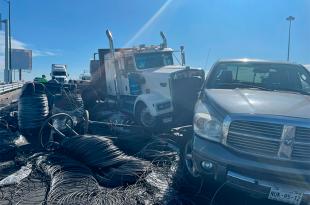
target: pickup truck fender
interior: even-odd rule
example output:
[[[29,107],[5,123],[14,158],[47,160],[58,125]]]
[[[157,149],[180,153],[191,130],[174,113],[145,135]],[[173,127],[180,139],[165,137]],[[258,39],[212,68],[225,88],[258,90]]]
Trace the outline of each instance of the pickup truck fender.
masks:
[[[143,103],[150,109],[150,113],[154,116],[156,116],[167,113],[174,111],[173,110],[172,104],[169,109],[161,110],[163,111],[158,111],[156,108],[156,104],[160,103],[171,102],[171,99],[164,96],[160,94],[156,93],[152,93],[150,94],[143,94],[138,96],[135,101],[134,106],[134,113],[136,113],[137,106],[139,103]]]

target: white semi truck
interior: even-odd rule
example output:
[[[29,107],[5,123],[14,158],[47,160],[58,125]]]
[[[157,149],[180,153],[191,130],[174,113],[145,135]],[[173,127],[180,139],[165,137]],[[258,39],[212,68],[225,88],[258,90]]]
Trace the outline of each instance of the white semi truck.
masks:
[[[100,63],[98,68],[91,70],[92,80],[97,79],[97,85],[94,89],[105,90],[105,98],[115,103],[121,111],[131,114],[135,118],[138,123],[147,128],[154,128],[160,125],[173,122],[182,123],[191,123],[193,114],[194,105],[199,91],[204,80],[204,71],[201,69],[193,69],[185,65],[185,58],[184,49],[181,45],[181,61],[180,65],[175,65],[173,56],[174,52],[173,49],[167,47],[167,41],[165,35],[161,32],[163,43],[158,46],[148,46],[142,45],[138,47],[114,49],[112,33],[108,29],[106,33],[109,40],[110,49],[99,49],[99,57]]]
[[[52,64],[51,73],[51,75],[50,73],[52,79],[56,79],[59,83],[66,83],[68,80],[68,78],[67,65],[61,64]]]

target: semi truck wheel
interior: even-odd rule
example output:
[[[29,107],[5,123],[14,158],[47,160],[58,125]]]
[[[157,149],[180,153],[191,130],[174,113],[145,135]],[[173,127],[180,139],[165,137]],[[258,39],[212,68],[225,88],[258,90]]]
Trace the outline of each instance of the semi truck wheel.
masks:
[[[136,118],[139,124],[143,126],[144,128],[148,129],[152,129],[156,128],[157,124],[157,120],[156,117],[152,116],[149,109],[144,103],[140,103],[137,108],[136,111]]]

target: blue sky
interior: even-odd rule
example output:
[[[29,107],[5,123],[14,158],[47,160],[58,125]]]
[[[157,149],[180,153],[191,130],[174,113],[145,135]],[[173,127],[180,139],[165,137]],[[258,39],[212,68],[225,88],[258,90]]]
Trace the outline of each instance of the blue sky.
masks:
[[[33,67],[32,73],[26,75],[27,79],[44,74],[49,74],[51,63],[63,63],[68,65],[71,77],[76,77],[89,67],[89,61],[95,51],[99,48],[109,47],[105,34],[107,27],[112,31],[116,47],[127,45],[152,44],[159,44],[161,40],[158,31],[164,31],[168,39],[168,45],[173,48],[178,49],[180,45],[185,45],[187,64],[195,67],[210,68],[215,61],[221,58],[239,58],[243,57],[285,61],[287,53],[288,23],[285,18],[291,15],[297,17],[292,26],[292,44],[291,57],[292,61],[304,64],[310,64],[310,0],[304,0],[156,0],[24,0],[12,0],[12,31],[15,46],[34,50]],[[0,0],[0,10],[3,17],[7,15],[6,4]]]

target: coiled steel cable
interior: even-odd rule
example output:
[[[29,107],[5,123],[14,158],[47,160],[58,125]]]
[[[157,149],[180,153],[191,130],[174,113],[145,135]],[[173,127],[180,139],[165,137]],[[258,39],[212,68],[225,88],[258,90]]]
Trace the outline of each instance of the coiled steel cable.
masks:
[[[116,187],[135,183],[139,178],[142,174],[148,173],[152,166],[150,162],[137,158],[128,156],[120,150],[114,145],[112,140],[104,137],[92,136],[81,136],[76,136],[64,139],[61,143],[61,147],[62,147],[65,153],[77,159],[96,170],[99,175],[97,179],[99,179],[101,184],[105,186],[112,187]]]
[[[98,184],[96,180],[92,175],[92,173],[90,169],[79,162],[63,155],[54,153],[56,154],[45,155],[38,157],[36,163],[37,167],[51,179],[50,189],[47,196],[47,204],[95,204],[93,200],[96,195],[100,193],[100,189]]]
[[[45,94],[36,94],[32,96],[23,96],[19,99],[18,106],[18,124],[20,128],[22,131],[24,130],[36,128],[40,127],[43,121],[45,120],[49,113],[48,108],[47,98]]]
[[[120,165],[126,163],[130,158],[121,151],[113,144],[112,140],[104,137],[84,135],[78,135],[73,137],[65,138],[60,144],[63,149],[64,153],[70,156],[79,160],[84,163],[90,167],[98,169],[106,169],[112,166]]]
[[[37,137],[40,128],[44,120],[48,117],[49,113],[49,109],[48,104],[47,97],[45,93],[45,87],[41,84],[37,84],[29,83],[24,85],[23,90],[18,102],[18,123],[19,129],[22,135],[24,135],[28,142],[32,143],[31,144],[39,147],[39,140]]]

